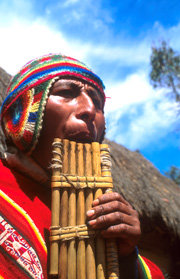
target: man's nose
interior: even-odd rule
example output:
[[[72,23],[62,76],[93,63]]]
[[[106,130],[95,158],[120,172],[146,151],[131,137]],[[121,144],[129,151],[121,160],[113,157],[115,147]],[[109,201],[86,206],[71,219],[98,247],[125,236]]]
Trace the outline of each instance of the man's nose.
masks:
[[[83,92],[82,91],[80,96],[79,96],[77,112],[76,117],[85,121],[93,121],[95,117],[96,111],[95,106],[92,99],[87,93]]]

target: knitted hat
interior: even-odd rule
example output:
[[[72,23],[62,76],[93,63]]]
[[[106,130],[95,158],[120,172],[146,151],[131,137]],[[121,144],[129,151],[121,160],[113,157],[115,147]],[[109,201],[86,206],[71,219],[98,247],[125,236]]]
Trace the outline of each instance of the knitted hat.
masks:
[[[21,150],[25,152],[31,153],[37,143],[42,127],[43,118],[45,106],[49,95],[50,89],[53,84],[57,79],[65,77],[73,77],[87,82],[93,85],[98,91],[103,99],[105,101],[104,86],[100,78],[82,63],[75,59],[57,54],[51,54],[37,59],[35,59],[26,64],[11,81],[7,91],[8,95],[4,101],[1,108],[1,121],[4,132],[7,138],[11,141]]]

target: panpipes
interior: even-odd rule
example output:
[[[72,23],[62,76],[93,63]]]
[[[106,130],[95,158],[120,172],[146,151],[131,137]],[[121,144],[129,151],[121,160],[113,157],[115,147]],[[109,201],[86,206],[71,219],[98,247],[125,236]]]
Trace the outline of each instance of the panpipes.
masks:
[[[100,144],[96,142],[82,144],[67,140],[62,140],[58,138],[54,140],[53,147],[52,172],[52,179],[51,183],[52,191],[52,219],[50,231],[50,278],[73,279],[114,279],[119,278],[119,269],[117,248],[116,241],[110,240],[106,240],[101,237],[99,232],[90,228],[86,224],[86,212],[92,207],[92,201],[107,191],[111,191],[113,187],[111,173],[111,164],[109,150],[107,144]]]

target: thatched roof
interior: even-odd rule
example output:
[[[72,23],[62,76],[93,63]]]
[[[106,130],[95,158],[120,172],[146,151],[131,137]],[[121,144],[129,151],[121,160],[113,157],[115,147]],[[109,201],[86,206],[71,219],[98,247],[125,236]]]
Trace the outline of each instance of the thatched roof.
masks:
[[[0,105],[1,105],[3,98],[4,100],[5,91],[7,87],[11,77],[7,72],[0,67]]]
[[[5,97],[5,92],[10,80],[11,76],[4,70],[0,67],[0,107]],[[2,151],[5,145],[4,144],[4,136],[0,125],[0,157],[2,152]]]
[[[120,145],[108,140],[107,141],[111,149],[112,163],[113,165],[112,170],[115,188],[123,194],[123,195],[137,210],[145,223],[147,218],[150,220],[149,227],[153,226],[158,224],[162,229],[167,228],[172,234],[180,236],[180,213],[180,191],[180,187],[171,180],[164,176],[146,159],[138,152],[133,152]]]
[[[139,213],[142,226],[142,230],[144,233],[140,245],[143,248],[148,247],[148,249],[154,249],[158,248],[173,255],[176,262],[180,260],[179,254],[180,234],[180,187],[176,185],[173,181],[164,176],[146,159],[138,152],[133,152],[122,146],[106,139],[110,147],[112,158],[112,171],[115,187],[135,208]],[[2,101],[2,96],[4,96],[4,91],[11,77],[4,70],[0,68],[0,106]],[[3,148],[3,135],[1,130],[0,133],[0,155]],[[177,270],[179,268],[177,263]]]

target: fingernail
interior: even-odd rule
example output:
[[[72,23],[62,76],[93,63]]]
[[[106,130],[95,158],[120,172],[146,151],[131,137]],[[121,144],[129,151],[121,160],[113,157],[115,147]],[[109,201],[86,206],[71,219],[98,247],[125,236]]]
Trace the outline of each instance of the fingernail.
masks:
[[[92,226],[96,224],[96,220],[92,220],[88,222],[88,225]]]
[[[95,206],[99,204],[99,199],[97,199],[93,201],[93,205]]]
[[[88,217],[90,217],[94,215],[95,214],[95,210],[91,209],[93,210],[86,211],[88,212],[86,213]]]

